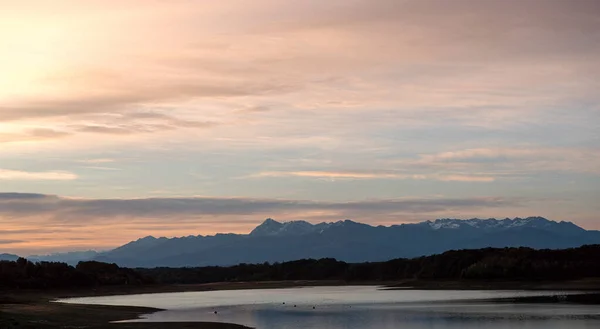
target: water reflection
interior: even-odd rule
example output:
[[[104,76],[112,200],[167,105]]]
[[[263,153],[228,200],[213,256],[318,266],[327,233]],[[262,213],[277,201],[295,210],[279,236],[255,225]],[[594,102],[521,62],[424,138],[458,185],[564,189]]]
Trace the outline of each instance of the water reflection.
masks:
[[[493,291],[424,291],[412,290],[390,291],[381,290],[376,287],[314,287],[307,288],[221,291],[82,298],[67,300],[62,302],[97,304],[143,306],[161,308],[167,310],[144,316],[135,322],[205,321],[235,323],[262,329],[360,329],[370,328],[391,329],[438,329],[479,328],[502,329],[514,328],[537,329],[573,329],[600,328],[600,308],[593,306],[566,304],[529,304],[491,303],[485,299],[496,298],[565,294],[561,292]]]
[[[483,303],[467,303],[469,304],[399,305],[330,305],[313,309],[308,305],[283,307],[271,305],[237,306],[219,308],[218,314],[214,314],[211,308],[163,311],[149,315],[141,321],[159,322],[166,321],[211,321],[235,323],[263,329],[279,328],[336,329],[374,328],[389,329],[396,328],[421,329],[489,328],[493,329],[520,328],[538,329],[545,328],[553,329],[564,328],[574,329],[587,328],[600,328],[600,322],[596,308],[572,305],[546,305],[524,304],[520,305]]]

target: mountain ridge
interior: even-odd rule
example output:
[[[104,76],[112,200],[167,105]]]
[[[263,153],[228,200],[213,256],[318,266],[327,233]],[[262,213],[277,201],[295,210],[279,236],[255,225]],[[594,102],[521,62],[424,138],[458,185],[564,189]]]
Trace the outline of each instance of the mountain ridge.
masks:
[[[136,248],[136,252],[123,254],[119,248],[95,258],[100,261],[114,262],[121,265],[143,267],[168,266],[174,267],[218,265],[222,266],[240,263],[280,262],[304,258],[323,258],[330,257],[350,262],[379,261],[395,258],[423,256],[455,249],[490,247],[525,247],[557,249],[595,243],[600,243],[600,232],[586,230],[570,222],[555,222],[542,217],[517,218],[509,219],[460,219],[444,218],[431,221],[385,226],[374,226],[346,219],[334,222],[309,223],[303,220],[279,222],[269,217],[247,234],[220,234],[204,236],[200,235],[174,238],[148,238],[153,243],[147,248],[138,240],[120,247]]]
[[[217,265],[221,266],[245,263],[279,262],[307,258],[333,258],[349,262],[382,261],[395,258],[409,258],[429,255],[455,249],[494,247],[528,247],[540,249],[559,249],[600,243],[600,231],[588,231],[569,221],[552,221],[539,216],[526,218],[482,219],[476,218],[466,219],[444,218],[416,223],[374,226],[346,219],[333,222],[310,223],[302,220],[279,222],[271,218],[266,219],[247,234],[236,234],[194,235],[172,238],[148,236],[130,242],[114,249],[97,254],[91,259],[131,267],[156,267],[165,266],[176,267]]]

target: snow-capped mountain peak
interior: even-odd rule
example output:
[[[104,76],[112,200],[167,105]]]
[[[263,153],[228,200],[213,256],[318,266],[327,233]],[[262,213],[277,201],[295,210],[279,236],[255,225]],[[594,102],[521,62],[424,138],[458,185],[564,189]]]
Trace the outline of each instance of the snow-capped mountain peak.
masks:
[[[434,221],[428,221],[426,222],[431,228],[435,230],[442,229],[455,229],[460,228],[461,224],[456,222],[456,220],[448,219],[438,219]]]
[[[262,224],[256,227],[250,234],[250,236],[295,236],[314,233],[320,234],[330,229],[355,226],[358,225],[365,225],[347,219],[334,222],[323,222],[316,224],[312,224],[306,221],[301,220],[285,222],[279,222],[269,218],[265,220]]]
[[[502,231],[516,229],[526,229],[557,230],[575,232],[579,232],[583,229],[569,222],[559,222],[551,221],[542,217],[534,217],[520,218],[518,217],[513,219],[506,218],[504,219],[482,219],[476,218],[463,220],[459,219],[446,218],[409,225],[423,225],[433,230],[479,230],[485,232],[489,232]],[[359,225],[369,226],[348,220],[334,222],[314,224],[301,220],[297,221],[279,222],[269,218],[251,232],[249,236],[296,236],[314,233],[320,234],[326,231]]]
[[[567,229],[578,230],[582,229],[569,222],[560,222],[551,221],[542,217],[534,217],[520,218],[518,217],[513,219],[506,218],[500,220],[491,218],[489,219],[480,219],[476,218],[463,220],[459,219],[452,219],[448,218],[425,222],[430,228],[435,230],[444,229],[457,229],[470,227],[486,231],[524,228],[549,229],[556,227],[559,225],[563,228]]]

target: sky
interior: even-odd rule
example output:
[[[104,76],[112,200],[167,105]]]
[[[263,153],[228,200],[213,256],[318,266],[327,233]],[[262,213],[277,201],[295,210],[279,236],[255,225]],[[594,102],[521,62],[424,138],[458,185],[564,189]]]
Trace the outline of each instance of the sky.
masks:
[[[105,250],[147,235],[171,237],[225,232],[246,233],[268,217],[280,220],[335,221],[347,218],[377,226],[446,218],[470,218],[543,216],[553,220],[569,220],[589,230],[600,228],[600,1],[510,0],[503,1],[429,0],[331,0],[281,1],[277,0],[163,1],[146,0],[98,1],[61,0],[47,1],[0,1],[0,252],[27,254],[90,249]]]

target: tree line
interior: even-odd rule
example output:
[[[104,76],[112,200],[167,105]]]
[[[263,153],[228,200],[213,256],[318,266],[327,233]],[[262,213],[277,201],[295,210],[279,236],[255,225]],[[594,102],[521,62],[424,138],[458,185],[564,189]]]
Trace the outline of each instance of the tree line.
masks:
[[[16,261],[0,261],[0,289],[51,289],[68,288],[89,287],[109,285],[138,285],[151,283],[154,281],[134,270],[126,268],[121,268],[115,264],[109,264],[100,262],[92,261],[81,262],[75,267],[59,262],[40,262],[34,263],[24,258],[20,258]]]
[[[134,269],[122,268],[116,265],[92,261],[81,262],[75,267],[63,263],[51,262],[32,263],[23,258],[13,261],[0,261],[0,288],[37,289],[85,287],[108,285],[136,285],[157,283],[166,284],[193,284],[219,282],[275,281],[296,280],[340,280],[349,282],[372,281],[396,281],[410,279],[435,280],[509,280],[513,281],[556,280],[568,280],[600,277],[600,245],[589,245],[577,248],[558,250],[537,250],[529,248],[490,248],[467,250],[455,250],[436,255],[407,259],[396,259],[384,262],[348,263],[329,258],[319,259],[305,259],[279,263],[243,264],[227,267],[212,266],[189,268],[168,268]]]
[[[577,248],[558,250],[537,250],[529,248],[492,248],[449,251],[441,254],[408,259],[396,259],[384,262],[356,263],[348,263],[329,258],[319,259],[306,259],[280,263],[244,264],[228,267],[166,268],[137,269],[141,273],[161,283],[199,283],[247,281],[315,280],[372,281],[394,281],[410,279],[437,280],[566,280],[596,277],[600,277],[600,245],[590,245]]]

